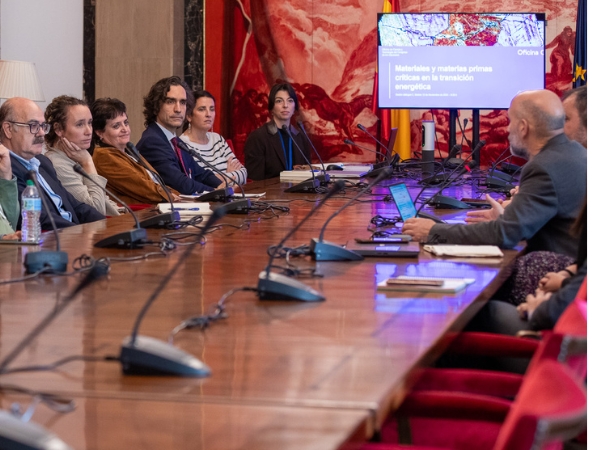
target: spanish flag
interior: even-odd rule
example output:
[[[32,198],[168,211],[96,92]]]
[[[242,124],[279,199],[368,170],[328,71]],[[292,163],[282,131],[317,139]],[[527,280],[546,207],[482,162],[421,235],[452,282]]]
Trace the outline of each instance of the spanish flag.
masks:
[[[576,30],[576,37],[573,70],[573,88],[585,85],[587,82],[587,0],[579,0],[577,15]]]
[[[398,110],[380,109],[378,103],[378,98],[377,94],[378,88],[378,75],[376,67],[373,92],[373,110],[379,119],[380,123],[381,137],[386,140],[389,140],[391,128],[395,127],[398,128],[398,136],[395,143],[394,150],[399,155],[402,160],[410,158],[411,149],[410,148],[410,115],[409,110]],[[384,0],[382,11],[383,13],[396,12],[400,12],[399,0]]]

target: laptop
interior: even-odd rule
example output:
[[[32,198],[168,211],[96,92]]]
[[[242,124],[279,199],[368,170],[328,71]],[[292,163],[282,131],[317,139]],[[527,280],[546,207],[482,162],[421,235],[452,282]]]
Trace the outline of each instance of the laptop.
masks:
[[[430,219],[438,223],[446,223],[438,217],[422,212],[418,212],[405,183],[398,183],[389,186],[389,190],[395,205],[403,222],[411,218],[418,217]]]

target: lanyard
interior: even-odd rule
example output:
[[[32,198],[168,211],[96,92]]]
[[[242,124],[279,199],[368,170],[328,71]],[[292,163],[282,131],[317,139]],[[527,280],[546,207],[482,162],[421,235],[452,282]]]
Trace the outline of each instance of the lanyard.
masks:
[[[284,158],[286,161],[286,170],[292,170],[293,168],[292,151],[292,141],[291,136],[287,136],[289,137],[288,146],[288,150],[286,153],[285,145],[283,139],[282,134],[280,130],[278,130],[278,132],[283,150],[284,154]]]

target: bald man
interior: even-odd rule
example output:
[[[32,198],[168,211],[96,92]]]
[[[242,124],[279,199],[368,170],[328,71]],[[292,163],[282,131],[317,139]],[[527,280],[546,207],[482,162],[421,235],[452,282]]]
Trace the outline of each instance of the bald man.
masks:
[[[579,143],[569,140],[564,133],[565,114],[560,98],[547,89],[520,93],[512,100],[508,113],[510,121],[509,130],[509,141],[512,154],[528,159],[522,170],[519,193],[496,220],[468,225],[437,224],[429,219],[409,219],[404,226],[403,233],[411,235],[416,241],[445,244],[496,245],[502,248],[511,248],[526,239],[528,251],[547,250],[575,257],[577,252],[577,239],[571,235],[570,228],[577,216],[586,192],[586,169],[587,163],[586,150]]]
[[[0,141],[10,152],[12,174],[16,177],[19,197],[25,188],[29,170],[35,171],[42,190],[40,194],[45,195],[51,211],[46,211],[43,206],[40,221],[43,231],[52,230],[52,225],[48,214],[52,214],[57,227],[61,228],[104,219],[106,217],[92,207],[75,199],[61,184],[50,160],[41,154],[45,135],[49,131],[49,126],[44,120],[44,115],[38,105],[32,101],[24,98],[14,97],[6,101],[0,108]],[[21,217],[19,217],[18,228],[20,228]]]

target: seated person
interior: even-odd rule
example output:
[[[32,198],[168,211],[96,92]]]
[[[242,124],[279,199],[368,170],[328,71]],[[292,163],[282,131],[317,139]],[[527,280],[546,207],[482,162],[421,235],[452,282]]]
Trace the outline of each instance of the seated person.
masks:
[[[210,171],[199,166],[190,154],[185,151],[185,145],[176,135],[177,129],[182,126],[187,110],[193,108],[193,97],[188,85],[178,77],[173,76],[159,80],[153,85],[144,100],[144,112],[146,128],[137,144],[138,150],[161,176],[166,185],[185,195],[199,194],[203,192],[225,187],[225,184]]]
[[[45,155],[52,163],[62,185],[78,200],[92,206],[104,215],[113,216],[119,215],[118,207],[107,195],[100,186],[105,187],[107,180],[103,177],[98,175],[91,155],[88,151],[92,137],[92,117],[89,109],[85,101],[69,96],[63,95],[53,99],[46,109],[45,114],[46,122],[50,125],[50,129],[46,137],[47,151]],[[73,170],[74,163],[79,163],[83,169],[99,186]]]
[[[145,159],[138,161],[136,155],[131,153],[126,147],[130,139],[130,128],[125,104],[118,99],[110,98],[99,98],[90,106],[93,119],[94,141],[96,145],[93,154],[93,160],[99,174],[108,180],[107,188],[128,204],[151,204],[169,201],[168,195],[161,186],[158,174]],[[178,199],[177,191],[171,191],[173,197]]]
[[[304,165],[310,160],[310,144],[306,136],[290,124],[292,117],[300,108],[297,96],[292,86],[287,83],[280,83],[273,86],[269,94],[268,105],[271,120],[256,130],[249,134],[244,147],[245,161],[249,178],[253,180],[260,180],[277,177],[285,170],[293,170],[295,166]],[[291,140],[289,132],[293,136]],[[284,125],[287,131],[283,129]]]
[[[211,131],[215,120],[215,98],[207,91],[194,91],[195,107],[187,113],[188,126],[180,137],[188,145],[199,152],[205,161],[218,169],[214,174],[228,185],[235,185],[231,178],[240,185],[246,184],[247,170],[236,157],[223,137]],[[194,158],[198,164],[209,169],[213,169],[199,159]],[[221,176],[218,171],[225,173],[226,177]]]
[[[59,181],[51,161],[41,154],[43,148],[44,138],[50,127],[44,120],[44,114],[36,103],[25,98],[15,97],[6,101],[0,108],[0,141],[10,152],[12,172],[16,176],[19,198],[25,188],[30,171],[36,172],[41,191],[39,195],[46,195],[48,206],[52,209],[47,212],[43,206],[40,220],[42,231],[52,230],[52,226],[49,216],[51,214],[58,228],[73,226],[79,224],[105,219],[104,215],[91,206],[76,199],[65,189]],[[16,227],[20,229],[21,217]]]
[[[17,226],[19,214],[19,207],[17,185],[15,176],[13,178],[9,152],[7,148],[0,144],[0,239],[7,240],[19,240],[21,232],[19,231],[15,233],[14,229]]]
[[[575,257],[577,250],[577,239],[569,231],[578,213],[586,192],[587,164],[586,150],[579,143],[569,140],[564,133],[565,114],[560,99],[553,92],[546,90],[521,92],[512,100],[508,113],[510,119],[509,138],[512,154],[529,159],[523,168],[519,192],[501,215],[492,221],[470,224],[438,224],[428,219],[415,218],[407,220],[403,228],[403,233],[410,235],[418,242],[482,245],[496,245],[503,248],[512,248],[522,240],[527,241],[527,251],[547,250]]]

